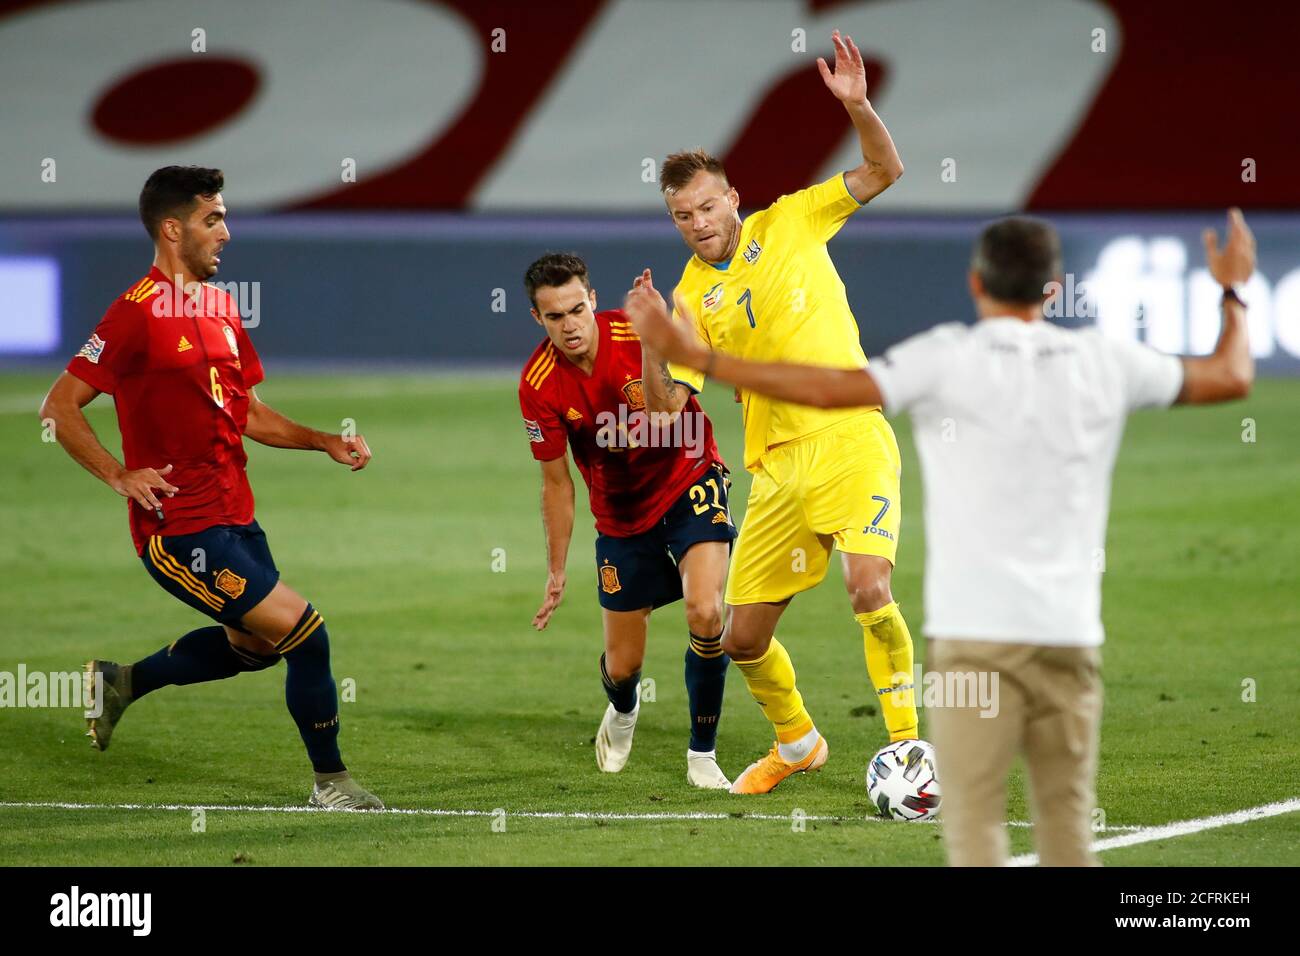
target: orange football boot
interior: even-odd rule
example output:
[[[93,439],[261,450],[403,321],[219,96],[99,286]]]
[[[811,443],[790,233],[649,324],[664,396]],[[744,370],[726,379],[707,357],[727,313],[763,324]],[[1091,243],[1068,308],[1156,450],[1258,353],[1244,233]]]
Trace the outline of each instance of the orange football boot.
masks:
[[[778,747],[775,743],[766,755],[746,768],[732,784],[730,792],[737,794],[762,794],[771,792],[785,779],[795,773],[819,770],[826,762],[828,755],[828,745],[824,737],[820,736],[809,756],[797,763],[788,763],[780,755]]]

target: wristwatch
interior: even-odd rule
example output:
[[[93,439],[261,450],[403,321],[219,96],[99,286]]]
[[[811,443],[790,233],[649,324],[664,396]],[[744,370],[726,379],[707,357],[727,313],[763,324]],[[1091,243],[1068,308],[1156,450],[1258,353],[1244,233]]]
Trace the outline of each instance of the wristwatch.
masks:
[[[1246,309],[1247,303],[1239,292],[1243,287],[1236,285],[1223,286],[1222,305],[1230,301],[1234,301],[1242,307]]]

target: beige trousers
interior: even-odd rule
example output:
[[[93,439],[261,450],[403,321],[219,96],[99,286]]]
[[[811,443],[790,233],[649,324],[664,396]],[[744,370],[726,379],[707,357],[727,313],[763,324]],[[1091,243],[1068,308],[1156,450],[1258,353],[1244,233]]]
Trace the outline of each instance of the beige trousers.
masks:
[[[997,675],[996,715],[982,717],[979,704],[933,707],[923,699],[936,752],[937,775],[942,789],[941,817],[949,863],[954,866],[1001,866],[1007,861],[1006,779],[1015,757],[1023,753],[1027,767],[1035,843],[1042,866],[1099,866],[1090,849],[1101,707],[1100,649],[983,641],[931,639],[927,645],[926,675],[946,673]],[[945,687],[959,679],[945,677]]]

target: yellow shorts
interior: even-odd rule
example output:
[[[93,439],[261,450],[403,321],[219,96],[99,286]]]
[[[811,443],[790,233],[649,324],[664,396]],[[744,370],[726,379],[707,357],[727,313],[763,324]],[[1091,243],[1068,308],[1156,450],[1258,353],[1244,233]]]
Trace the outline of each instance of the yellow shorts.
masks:
[[[754,470],[745,514],[732,559],[725,600],[733,605],[780,601],[818,584],[825,576],[833,546],[846,553],[877,555],[894,562],[900,525],[900,484],[901,460],[894,433],[882,414],[872,411],[809,436],[768,449]]]

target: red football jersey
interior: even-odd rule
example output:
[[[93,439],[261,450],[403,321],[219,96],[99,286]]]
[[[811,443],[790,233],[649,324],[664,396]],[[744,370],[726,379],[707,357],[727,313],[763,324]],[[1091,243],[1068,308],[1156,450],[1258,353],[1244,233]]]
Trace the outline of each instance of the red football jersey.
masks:
[[[113,303],[84,347],[67,366],[68,372],[114,398],[126,469],[174,467],[165,478],[179,490],[174,498],[160,497],[165,519],[129,500],[130,529],[137,551],[141,554],[149,536],[190,534],[221,524],[246,524],[253,520],[254,500],[245,469],[247,459],[241,439],[247,423],[248,391],[264,378],[262,365],[242,325],[236,302],[228,293],[205,284],[200,295],[189,301],[157,267]]]
[[[585,374],[547,339],[538,346],[524,367],[519,390],[520,405],[534,458],[543,462],[564,456],[566,441],[588,487],[590,504],[599,533],[623,538],[650,529],[711,463],[722,464],[710,422],[693,395],[688,401],[674,426],[653,428],[644,407],[641,346],[626,315],[618,309],[596,313],[598,344],[592,375]]]

